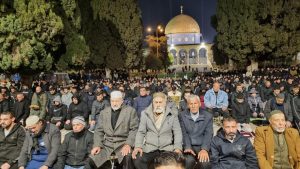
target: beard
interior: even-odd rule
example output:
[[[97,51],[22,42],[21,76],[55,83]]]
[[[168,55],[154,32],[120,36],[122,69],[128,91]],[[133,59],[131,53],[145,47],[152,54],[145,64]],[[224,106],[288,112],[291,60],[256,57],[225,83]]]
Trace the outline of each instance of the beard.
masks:
[[[119,110],[121,106],[119,106],[113,105],[115,106],[111,106],[114,111],[118,110],[118,108]]]
[[[1,126],[3,129],[8,129],[14,124],[12,122],[9,124],[2,123]]]
[[[163,113],[164,109],[160,107],[156,107],[154,110],[154,112],[159,114],[162,113]]]
[[[279,133],[283,133],[285,130],[285,128],[282,128],[274,127],[274,130]]]

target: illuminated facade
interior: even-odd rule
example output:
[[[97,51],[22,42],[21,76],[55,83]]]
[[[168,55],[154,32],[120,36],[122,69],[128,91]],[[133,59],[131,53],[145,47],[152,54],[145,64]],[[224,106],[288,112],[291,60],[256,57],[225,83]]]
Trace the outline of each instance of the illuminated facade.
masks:
[[[212,66],[212,49],[211,51],[212,44],[208,44],[203,42],[202,33],[201,35],[199,24],[191,17],[187,15],[181,13],[181,14],[176,16],[168,22],[165,29],[165,33],[168,38],[168,51],[172,58],[173,62],[169,69],[176,69],[177,71],[181,71],[183,67],[191,68],[191,70],[206,71],[211,70]]]

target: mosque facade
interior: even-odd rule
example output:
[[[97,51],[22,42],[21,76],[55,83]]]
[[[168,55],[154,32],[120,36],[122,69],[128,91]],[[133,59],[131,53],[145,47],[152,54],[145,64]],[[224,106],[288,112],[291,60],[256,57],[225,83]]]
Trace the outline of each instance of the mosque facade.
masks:
[[[185,68],[187,68],[191,71],[208,71],[212,70],[213,57],[213,53],[211,49],[212,45],[204,42],[203,37],[200,31],[200,28],[197,22],[190,16],[183,14],[182,9],[180,14],[176,16],[169,21],[165,28],[165,34],[169,40],[167,41],[168,47],[168,52],[170,57],[171,55],[172,64],[169,68],[177,71],[181,71]]]

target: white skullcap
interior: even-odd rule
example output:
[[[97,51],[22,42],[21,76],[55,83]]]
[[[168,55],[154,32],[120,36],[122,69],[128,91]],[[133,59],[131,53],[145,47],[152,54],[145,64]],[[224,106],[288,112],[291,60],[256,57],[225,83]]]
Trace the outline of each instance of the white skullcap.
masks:
[[[30,127],[38,123],[40,119],[39,117],[35,115],[33,115],[29,116],[26,120],[26,127]]]
[[[111,91],[110,97],[111,99],[122,98],[123,98],[123,96],[121,92],[122,91],[113,91],[112,93]]]

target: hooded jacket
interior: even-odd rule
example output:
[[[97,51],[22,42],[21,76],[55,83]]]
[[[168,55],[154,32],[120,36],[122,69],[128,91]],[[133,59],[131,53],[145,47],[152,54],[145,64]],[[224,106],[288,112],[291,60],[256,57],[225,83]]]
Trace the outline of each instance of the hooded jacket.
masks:
[[[254,149],[250,140],[243,136],[238,132],[237,133],[232,143],[228,140],[225,138],[225,134],[222,128],[217,132],[217,135],[213,137],[211,144],[211,150],[212,154],[211,159],[212,169],[228,169],[232,168],[237,169],[258,169],[258,163],[256,155]]]
[[[74,95],[72,98],[73,101],[73,98],[77,98],[78,102],[78,104],[75,104],[72,102],[69,107],[67,115],[67,120],[70,120],[77,116],[82,116],[87,120],[89,115],[88,112],[87,104],[86,103],[81,101],[80,96],[78,96]]]
[[[64,123],[65,120],[67,115],[67,106],[61,103],[61,99],[60,96],[58,96],[53,99],[53,103],[55,101],[60,103],[60,105],[56,106],[55,105],[51,106],[47,115],[46,120],[50,122],[53,117],[57,117],[61,118],[61,123]]]

